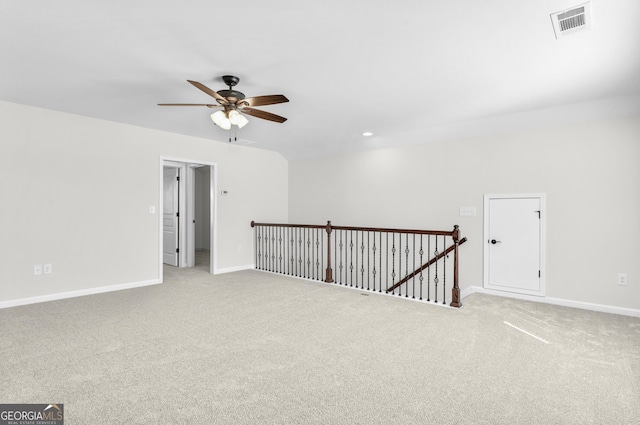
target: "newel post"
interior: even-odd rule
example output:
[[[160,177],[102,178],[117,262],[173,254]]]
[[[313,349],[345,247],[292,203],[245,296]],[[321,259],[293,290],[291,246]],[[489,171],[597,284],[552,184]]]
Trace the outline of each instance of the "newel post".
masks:
[[[450,306],[459,308],[463,306],[460,301],[460,294],[458,276],[458,258],[459,236],[459,226],[455,224],[452,236],[454,244],[454,282],[452,290],[452,301]]]
[[[325,283],[333,283],[334,281],[332,276],[331,257],[331,235],[332,229],[330,221],[327,221],[326,229],[327,235],[327,263],[326,274]]]

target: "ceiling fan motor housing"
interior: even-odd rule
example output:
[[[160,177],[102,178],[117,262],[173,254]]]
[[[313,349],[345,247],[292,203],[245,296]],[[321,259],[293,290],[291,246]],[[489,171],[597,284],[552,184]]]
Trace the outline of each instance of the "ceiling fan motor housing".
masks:
[[[225,75],[221,77],[223,81],[229,88],[228,90],[224,90],[216,91],[219,95],[228,99],[230,98],[234,98],[238,100],[242,100],[245,99],[245,95],[238,91],[232,89],[239,83],[239,77],[234,76],[230,75]]]
[[[217,91],[219,95],[228,99],[230,98],[234,98],[238,100],[242,100],[245,99],[245,95],[242,93],[238,91],[229,89],[229,90],[226,89]]]

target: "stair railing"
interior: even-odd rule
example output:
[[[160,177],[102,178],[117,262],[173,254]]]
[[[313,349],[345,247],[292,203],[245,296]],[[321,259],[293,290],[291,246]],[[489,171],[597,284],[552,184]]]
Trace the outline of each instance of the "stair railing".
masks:
[[[446,304],[447,276],[453,276],[453,284],[451,288],[451,307],[461,307],[458,273],[458,246],[466,242],[466,238],[459,239],[459,228],[457,224],[452,231],[415,230],[367,227],[333,226],[329,220],[326,225],[260,223],[252,221],[251,225],[254,229],[255,265],[256,269],[351,287],[425,301]],[[453,263],[448,258],[453,252]]]

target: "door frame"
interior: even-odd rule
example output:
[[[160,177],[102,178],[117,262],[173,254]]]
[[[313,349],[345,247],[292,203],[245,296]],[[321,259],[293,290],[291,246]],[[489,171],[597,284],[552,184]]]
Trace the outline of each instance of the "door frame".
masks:
[[[183,171],[179,174],[184,177],[180,179],[180,190],[182,194],[193,188],[193,181],[188,177],[189,173],[188,170],[194,166],[210,166],[210,179],[209,186],[210,196],[209,215],[210,225],[210,266],[209,273],[216,274],[217,240],[217,167],[217,163],[209,161],[198,160],[172,157],[160,156],[159,161],[159,199],[160,211],[158,223],[159,234],[158,245],[159,260],[158,269],[159,282],[163,282],[163,247],[162,236],[163,232],[162,221],[163,189],[163,171],[165,166],[179,168]],[[179,266],[183,266],[188,265],[189,261],[188,251],[186,248],[188,243],[194,243],[192,232],[184,231],[188,229],[187,220],[190,215],[186,197],[181,195],[179,203],[179,211],[181,211],[179,222],[180,233],[179,246],[180,251],[179,260]]]
[[[518,194],[484,194],[484,205],[483,250],[483,287],[486,289],[497,290],[544,297],[546,292],[546,253],[546,193],[520,193]],[[511,289],[502,287],[492,287],[489,283],[489,244],[485,242],[489,239],[490,201],[494,199],[521,199],[524,198],[539,198],[540,206],[540,291],[533,291],[515,288]]]

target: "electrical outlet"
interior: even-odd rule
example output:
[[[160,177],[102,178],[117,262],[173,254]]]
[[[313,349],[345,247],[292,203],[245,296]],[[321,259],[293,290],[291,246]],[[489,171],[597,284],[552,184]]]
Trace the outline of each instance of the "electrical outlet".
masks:
[[[42,275],[43,272],[42,265],[34,265],[33,268],[33,274],[37,276],[38,275]]]
[[[43,269],[43,273],[46,274],[51,274],[52,272],[52,264],[44,264]]]
[[[618,273],[618,279],[617,281],[618,285],[627,286],[628,284],[628,277],[626,273]]]

